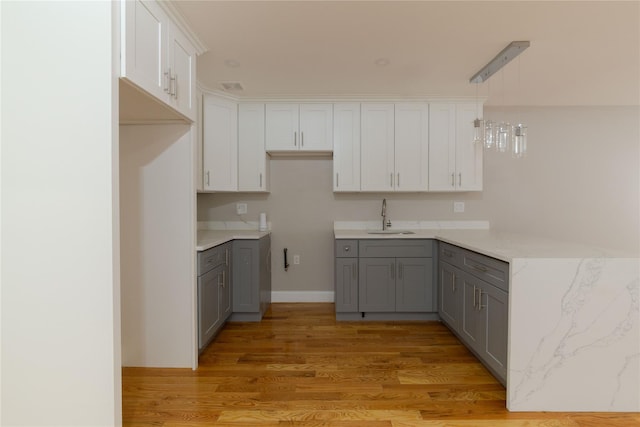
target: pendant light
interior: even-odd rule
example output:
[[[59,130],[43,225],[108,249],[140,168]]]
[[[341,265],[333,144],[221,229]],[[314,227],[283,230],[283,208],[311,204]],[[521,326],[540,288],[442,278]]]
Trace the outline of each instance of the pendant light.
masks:
[[[476,118],[473,122],[474,127],[473,140],[474,144],[484,144],[484,121],[479,116],[478,111],[479,113],[478,102],[478,83],[476,83]]]
[[[512,156],[515,158],[521,158],[525,156],[527,151],[527,130],[526,126],[522,122],[521,117],[521,113],[519,110],[518,115],[518,124],[513,127],[512,138]],[[521,92],[521,81],[520,58],[518,58],[518,91]]]

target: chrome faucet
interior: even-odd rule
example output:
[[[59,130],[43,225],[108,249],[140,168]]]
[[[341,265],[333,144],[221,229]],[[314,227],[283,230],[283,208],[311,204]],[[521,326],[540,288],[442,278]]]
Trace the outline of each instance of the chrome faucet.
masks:
[[[382,202],[382,210],[381,214],[382,218],[382,230],[386,230],[387,229],[386,220],[386,198],[384,198]]]

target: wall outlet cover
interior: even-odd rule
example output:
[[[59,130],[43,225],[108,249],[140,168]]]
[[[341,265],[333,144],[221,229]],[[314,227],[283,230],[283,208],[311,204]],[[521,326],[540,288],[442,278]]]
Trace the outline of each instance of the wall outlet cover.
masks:
[[[299,265],[300,263],[300,255],[294,255],[293,258],[293,264],[295,265]]]
[[[454,213],[461,213],[465,211],[465,202],[454,202],[454,204],[453,209]]]
[[[236,206],[236,210],[238,215],[246,214],[247,212],[247,204],[245,203],[237,203]]]

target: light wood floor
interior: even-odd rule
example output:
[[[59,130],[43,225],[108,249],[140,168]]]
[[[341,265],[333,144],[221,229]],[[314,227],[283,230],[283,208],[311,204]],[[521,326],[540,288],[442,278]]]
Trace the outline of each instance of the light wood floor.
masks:
[[[445,327],[437,322],[360,322],[334,322],[333,304],[274,304],[261,323],[229,323],[201,356],[199,370],[123,368],[123,418],[125,426],[251,426],[419,427],[461,426],[470,427],[533,426],[640,426],[640,414],[590,413],[511,413],[505,410],[505,390]]]

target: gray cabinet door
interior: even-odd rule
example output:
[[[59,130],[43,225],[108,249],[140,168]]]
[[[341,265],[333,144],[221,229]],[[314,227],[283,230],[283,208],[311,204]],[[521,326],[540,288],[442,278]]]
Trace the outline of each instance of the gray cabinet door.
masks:
[[[335,299],[335,311],[344,313],[347,312],[358,312],[358,258],[336,258]]]
[[[396,307],[395,300],[396,293],[395,290],[395,258],[360,258],[359,261],[358,301],[359,311],[364,312],[394,312]]]
[[[260,310],[261,314],[265,313],[271,303],[271,294],[272,290],[271,281],[271,242],[270,235],[267,235],[259,240],[259,284],[258,286],[259,290]]]
[[[198,278],[198,320],[199,342],[199,349],[204,348],[215,334],[222,321],[221,320],[219,306],[219,291],[222,273],[225,266],[221,265]]]
[[[459,281],[456,276],[456,268],[451,265],[441,261],[439,264],[438,284],[440,301],[439,306],[439,314],[442,320],[448,324],[455,332],[460,332],[460,312],[462,304],[462,292]]]
[[[260,276],[259,241],[255,240],[237,240],[233,242],[233,295],[233,312],[258,312],[260,309],[260,292],[259,288]]]
[[[505,382],[506,379],[507,351],[508,299],[508,294],[505,292],[489,284],[482,285],[480,297],[482,317],[485,341],[483,343],[482,356],[485,361]]]
[[[432,279],[433,275],[432,258],[396,258],[396,299],[395,312],[429,312],[434,311],[433,290],[433,283]]]
[[[459,332],[466,344],[478,353],[482,353],[482,345],[481,341],[483,337],[482,328],[483,328],[481,312],[478,309],[478,298],[479,290],[477,286],[478,279],[460,270],[459,274],[461,290],[462,290],[462,311],[460,328]]]

